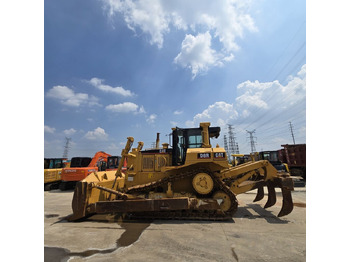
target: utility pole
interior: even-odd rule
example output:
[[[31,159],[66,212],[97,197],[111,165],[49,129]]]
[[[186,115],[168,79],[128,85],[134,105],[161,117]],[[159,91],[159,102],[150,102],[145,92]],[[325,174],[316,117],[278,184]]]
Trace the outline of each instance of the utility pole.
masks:
[[[245,130],[247,131],[248,134],[249,132],[250,137],[251,153],[252,153],[256,152],[255,145],[256,141],[255,143],[254,138],[256,139],[257,138],[253,136],[253,133],[255,133],[255,129],[252,131]]]
[[[293,131],[293,127],[291,122],[289,122],[291,134],[292,136],[294,145],[295,145],[295,141]]]
[[[65,137],[66,141],[64,149],[63,158],[67,158],[68,160],[68,155],[69,143],[71,139],[72,138],[69,138]]]

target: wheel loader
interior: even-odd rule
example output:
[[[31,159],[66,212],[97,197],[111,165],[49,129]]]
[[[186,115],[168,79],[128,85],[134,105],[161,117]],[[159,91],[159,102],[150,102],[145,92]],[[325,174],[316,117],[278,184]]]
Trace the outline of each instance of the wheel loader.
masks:
[[[218,145],[214,148],[210,143],[210,138],[217,138],[220,133],[220,127],[210,127],[210,122],[204,122],[197,128],[172,128],[172,147],[165,142],[160,149],[158,139],[156,149],[142,150],[143,142],[138,142],[137,148],[131,148],[135,138],[128,136],[126,145],[122,152],[122,158],[117,171],[93,172],[83,180],[77,183],[74,193],[72,203],[73,214],[69,217],[68,221],[75,221],[82,220],[94,214],[122,214],[134,218],[160,219],[223,220],[231,219],[238,206],[237,195],[257,188],[257,194],[254,201],[260,201],[264,196],[264,186],[268,188],[268,198],[265,208],[273,206],[276,202],[276,187],[281,188],[283,197],[282,208],[278,215],[279,217],[287,215],[293,210],[291,191],[294,190],[293,182],[288,173],[279,172],[266,160],[256,161],[252,157],[252,161],[236,166],[229,165],[226,151]],[[127,162],[126,170],[122,171],[122,164],[126,158]]]

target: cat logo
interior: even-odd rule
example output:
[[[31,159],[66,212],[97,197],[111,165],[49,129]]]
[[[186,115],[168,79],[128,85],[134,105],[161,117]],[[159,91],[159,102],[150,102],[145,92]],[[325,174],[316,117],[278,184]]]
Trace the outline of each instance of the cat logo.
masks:
[[[216,152],[218,153],[214,153],[214,158],[225,158],[225,153],[223,152]]]

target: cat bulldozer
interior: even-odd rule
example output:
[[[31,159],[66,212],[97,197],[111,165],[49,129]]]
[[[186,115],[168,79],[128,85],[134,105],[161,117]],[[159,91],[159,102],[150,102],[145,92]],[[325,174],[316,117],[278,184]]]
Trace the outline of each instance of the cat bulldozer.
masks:
[[[73,213],[67,220],[72,221],[80,221],[94,214],[112,214],[126,216],[130,218],[161,219],[224,220],[231,219],[238,206],[237,195],[257,188],[257,194],[254,201],[260,201],[264,196],[264,186],[268,188],[268,199],[264,208],[272,207],[276,202],[276,187],[281,188],[283,197],[282,208],[279,213],[279,217],[287,215],[292,211],[293,207],[291,192],[294,188],[292,179],[288,173],[277,171],[267,160],[255,161],[254,158],[249,162],[236,166],[230,165],[227,159],[227,153],[219,145],[212,147],[210,143],[210,138],[217,138],[220,133],[220,127],[210,127],[210,122],[200,123],[199,128],[172,128],[172,148],[165,142],[160,149],[158,138],[155,149],[142,150],[143,142],[139,142],[136,148],[131,148],[134,141],[134,137],[128,137],[126,145],[122,152],[122,157],[117,171],[94,172],[81,181],[77,183],[72,200]],[[127,162],[126,170],[122,171],[122,164],[126,158]]]

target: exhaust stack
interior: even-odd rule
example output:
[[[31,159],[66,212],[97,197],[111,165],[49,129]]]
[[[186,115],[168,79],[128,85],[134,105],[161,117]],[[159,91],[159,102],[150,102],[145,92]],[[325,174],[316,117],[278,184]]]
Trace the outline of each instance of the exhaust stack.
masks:
[[[160,141],[159,137],[160,133],[157,133],[156,145],[156,149],[159,149],[159,145]]]

